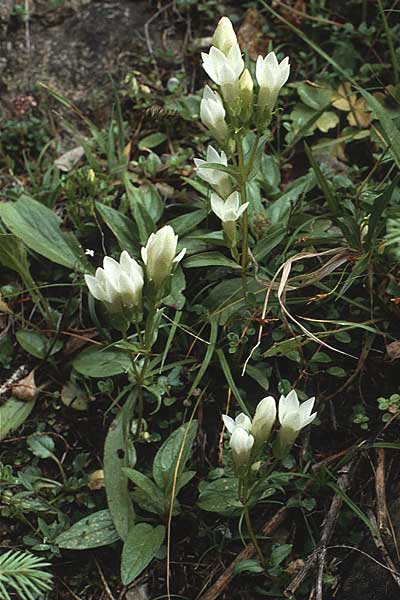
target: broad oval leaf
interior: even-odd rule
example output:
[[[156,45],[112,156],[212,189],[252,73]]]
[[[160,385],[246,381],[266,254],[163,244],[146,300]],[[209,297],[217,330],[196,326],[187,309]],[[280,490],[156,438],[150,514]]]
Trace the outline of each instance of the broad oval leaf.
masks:
[[[144,523],[140,523],[130,528],[128,535],[123,547],[121,566],[121,576],[123,585],[127,585],[137,578],[148,565],[155,556],[163,542],[165,534],[165,527],[160,525],[154,528],[150,524]]]
[[[61,340],[53,340],[38,332],[23,330],[19,330],[16,334],[17,340],[24,350],[30,354],[38,358],[43,359],[60,351],[63,345]]]
[[[129,371],[132,364],[129,354],[120,350],[113,348],[107,348],[97,346],[86,349],[80,353],[73,362],[74,369],[83,375],[95,378],[102,378],[117,375]]]
[[[49,436],[44,434],[36,433],[29,436],[27,442],[30,449],[33,454],[41,459],[45,459],[54,456],[55,446],[54,440]]]
[[[62,533],[55,539],[55,543],[61,548],[75,550],[84,550],[111,544],[120,539],[115,528],[111,514],[109,510],[105,509],[94,513],[82,519],[73,525],[66,531]]]
[[[140,140],[138,146],[139,150],[155,148],[167,140],[167,136],[163,133],[159,132],[157,133],[149,134]]]
[[[10,432],[16,429],[23,424],[30,414],[35,405],[36,399],[29,402],[23,402],[11,397],[0,407],[0,440],[3,440],[8,434]]]
[[[238,478],[222,478],[210,482],[201,491],[198,503],[198,506],[203,510],[211,512],[217,512],[226,516],[233,516],[240,515],[243,510],[243,505],[238,499]]]

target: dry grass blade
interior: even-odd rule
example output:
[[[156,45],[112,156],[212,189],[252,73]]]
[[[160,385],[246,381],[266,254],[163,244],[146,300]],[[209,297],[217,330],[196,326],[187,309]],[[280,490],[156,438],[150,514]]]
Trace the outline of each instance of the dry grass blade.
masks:
[[[347,262],[353,255],[352,251],[347,248],[336,248],[327,251],[311,253],[300,253],[292,257],[282,264],[275,274],[273,278],[269,283],[265,298],[262,312],[257,340],[243,366],[242,375],[244,375],[249,361],[261,343],[263,327],[263,323],[266,317],[270,295],[272,290],[277,288],[275,282],[279,275],[281,276],[277,289],[277,296],[279,304],[284,315],[292,322],[297,325],[304,334],[317,343],[329,349],[353,358],[355,357],[343,351],[337,349],[331,346],[317,337],[296,319],[289,311],[286,306],[285,297],[288,291],[294,290],[313,285],[327,276],[343,264]],[[305,275],[297,276],[289,279],[290,274],[293,264],[301,260],[317,258],[330,255],[333,255],[324,265],[312,272]]]

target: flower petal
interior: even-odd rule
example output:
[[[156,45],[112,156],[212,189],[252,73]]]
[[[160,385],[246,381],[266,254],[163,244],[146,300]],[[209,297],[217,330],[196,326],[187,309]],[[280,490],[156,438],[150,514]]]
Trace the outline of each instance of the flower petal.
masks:
[[[312,397],[300,405],[299,412],[302,421],[305,421],[310,415],[312,411],[315,401],[315,397]]]
[[[246,414],[242,413],[240,413],[235,419],[235,425],[238,426],[243,427],[246,431],[250,431],[251,427],[251,420]]]
[[[279,406],[278,410],[279,414],[279,420],[282,425],[282,419],[284,419],[286,414],[293,412],[298,411],[299,407],[299,403],[298,399],[297,394],[295,390],[291,390],[287,396],[281,396],[279,402]]]
[[[226,415],[222,415],[222,418],[225,426],[227,430],[230,434],[232,434],[236,426],[235,421],[230,417]]]

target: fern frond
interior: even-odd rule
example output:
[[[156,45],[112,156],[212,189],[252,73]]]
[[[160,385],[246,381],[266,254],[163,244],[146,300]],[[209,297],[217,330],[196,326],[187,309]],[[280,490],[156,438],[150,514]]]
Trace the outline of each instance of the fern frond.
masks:
[[[48,562],[27,552],[11,550],[0,556],[0,598],[7,600],[11,600],[10,595],[11,592],[16,592],[21,600],[34,600],[40,593],[51,589],[51,585],[52,575],[46,571],[41,569],[49,566]]]

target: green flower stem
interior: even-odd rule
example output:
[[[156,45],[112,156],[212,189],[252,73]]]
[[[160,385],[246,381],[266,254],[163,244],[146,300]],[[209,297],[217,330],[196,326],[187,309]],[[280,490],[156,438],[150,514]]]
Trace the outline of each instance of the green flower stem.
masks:
[[[139,384],[138,395],[138,414],[137,425],[135,435],[135,441],[137,441],[140,437],[140,432],[143,419],[143,395],[144,397],[143,390],[143,386]]]
[[[260,547],[258,543],[257,538],[254,531],[251,520],[248,505],[249,495],[248,491],[247,476],[245,480],[239,479],[239,488],[240,498],[244,506],[244,513],[246,524],[247,529],[255,549],[260,561],[261,566],[265,569],[266,562],[264,556]]]
[[[248,202],[247,193],[247,183],[252,170],[261,134],[262,133],[258,132],[250,153],[247,164],[245,165],[243,143],[243,137],[239,134],[237,141],[238,163],[239,179],[239,183],[241,199],[242,204]],[[247,302],[247,291],[248,287],[247,282],[247,277],[249,258],[248,237],[249,239],[249,229],[248,208],[243,214],[241,223],[242,237],[242,255],[241,259],[242,273],[242,282],[244,297]]]
[[[248,250],[248,211],[246,210],[243,214],[241,223],[242,235],[242,254],[241,258],[242,274],[242,284],[245,301],[247,301],[247,275],[249,255]],[[244,163],[243,141],[241,137],[239,137],[237,143],[238,157],[239,177],[240,195],[242,204],[247,202],[247,190],[246,186],[247,180],[247,170]]]
[[[254,531],[252,525],[249,510],[247,506],[245,506],[244,511],[247,529],[260,561],[261,566],[264,568],[266,563],[264,556],[261,549],[259,545]]]
[[[52,453],[51,452],[50,456],[57,465],[63,480],[64,486],[66,483],[67,479],[65,471],[61,462],[58,458],[57,456]]]

